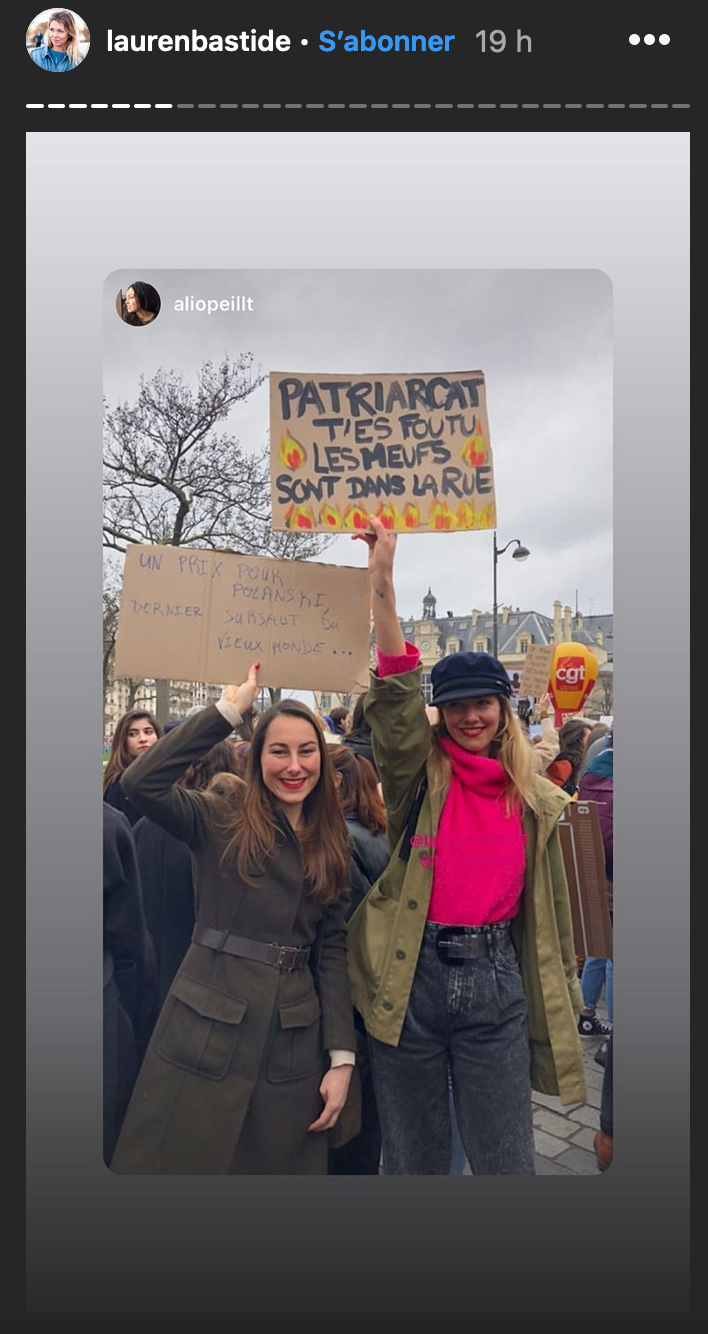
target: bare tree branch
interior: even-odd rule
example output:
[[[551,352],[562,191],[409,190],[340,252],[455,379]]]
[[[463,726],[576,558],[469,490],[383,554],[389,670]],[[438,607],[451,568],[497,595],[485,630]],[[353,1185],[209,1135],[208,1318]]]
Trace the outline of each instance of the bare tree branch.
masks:
[[[104,548],[124,554],[130,543],[231,549],[251,555],[265,555],[283,559],[307,559],[324,551],[333,539],[328,535],[271,531],[269,468],[267,450],[245,450],[227,427],[230,410],[250,395],[265,379],[248,353],[232,359],[227,355],[219,363],[203,362],[194,390],[177,371],[160,369],[150,379],[141,378],[135,403],[104,404]],[[112,647],[106,658],[106,603],[104,594],[104,683],[112,660]]]
[[[124,551],[130,542],[233,548],[251,554],[306,559],[325,550],[331,539],[327,536],[297,533],[274,534],[270,528],[269,475],[267,451],[247,452],[223,425],[231,409],[264,381],[248,353],[231,360],[227,355],[217,366],[209,360],[202,365],[194,391],[177,372],[160,370],[149,380],[141,379],[136,402],[105,407],[104,537],[107,548]]]

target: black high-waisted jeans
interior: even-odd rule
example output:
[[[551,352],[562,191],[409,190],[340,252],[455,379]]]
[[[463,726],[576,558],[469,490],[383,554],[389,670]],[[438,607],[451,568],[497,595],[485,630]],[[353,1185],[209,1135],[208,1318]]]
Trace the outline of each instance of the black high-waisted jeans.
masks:
[[[517,958],[508,932],[496,940],[491,954],[449,964],[439,957],[436,947],[439,925],[427,923],[399,1045],[395,1047],[370,1038],[371,1058],[382,1134],[384,1174],[449,1174],[451,1143],[447,1072],[449,1062],[458,1126],[473,1175],[535,1174],[526,1003]]]

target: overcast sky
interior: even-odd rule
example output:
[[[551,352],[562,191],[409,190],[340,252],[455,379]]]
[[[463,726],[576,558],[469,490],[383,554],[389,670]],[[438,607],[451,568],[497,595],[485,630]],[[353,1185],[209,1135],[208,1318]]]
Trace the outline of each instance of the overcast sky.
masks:
[[[485,375],[498,516],[498,545],[518,537],[532,554],[524,563],[511,560],[512,547],[498,560],[498,602],[551,615],[555,598],[579,611],[589,615],[612,612],[612,437],[611,286],[607,276],[596,270],[430,271],[147,271],[114,273],[105,287],[104,390],[109,403],[136,397],[140,375],[150,376],[160,367],[181,372],[192,384],[203,360],[252,351],[263,371],[352,375],[483,370]],[[437,598],[438,615],[492,609],[492,531],[401,536],[396,562],[399,615],[421,616],[423,598],[429,586]],[[139,279],[153,284],[162,295],[160,318],[140,330],[120,323],[114,305],[117,289]],[[229,415],[228,426],[243,444],[258,449],[268,442],[268,382]],[[187,295],[204,298],[252,296],[254,308],[251,313],[176,314],[173,302]],[[338,537],[319,559],[335,564],[365,566],[366,546],[348,537]]]

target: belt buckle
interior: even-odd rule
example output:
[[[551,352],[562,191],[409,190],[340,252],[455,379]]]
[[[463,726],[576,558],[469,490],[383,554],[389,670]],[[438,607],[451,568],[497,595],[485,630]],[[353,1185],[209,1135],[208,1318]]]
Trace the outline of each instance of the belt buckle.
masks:
[[[456,955],[447,954],[441,947],[453,944],[452,937],[456,932],[456,928],[444,927],[438,933],[436,939],[436,951],[439,959],[448,966],[454,966],[463,964],[465,960],[463,955],[454,956]]]
[[[294,970],[298,951],[296,947],[282,945],[277,947],[279,951],[276,965],[283,970],[289,972]]]

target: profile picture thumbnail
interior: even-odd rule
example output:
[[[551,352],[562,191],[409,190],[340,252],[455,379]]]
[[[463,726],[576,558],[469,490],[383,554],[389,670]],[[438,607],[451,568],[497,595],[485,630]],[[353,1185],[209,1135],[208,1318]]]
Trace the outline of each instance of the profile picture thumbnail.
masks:
[[[123,322],[138,327],[153,322],[159,314],[161,307],[161,300],[159,294],[155,288],[146,282],[136,280],[127,287],[119,289],[116,299],[116,310]]]
[[[47,9],[37,14],[28,28],[26,35],[26,48],[34,64],[47,72],[64,73],[72,71],[85,59],[90,47],[90,35],[86,23],[75,11],[64,9]]]

